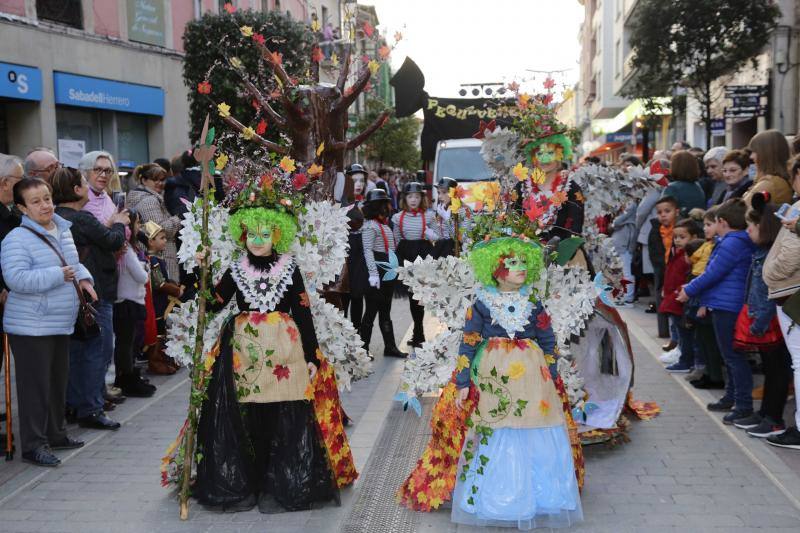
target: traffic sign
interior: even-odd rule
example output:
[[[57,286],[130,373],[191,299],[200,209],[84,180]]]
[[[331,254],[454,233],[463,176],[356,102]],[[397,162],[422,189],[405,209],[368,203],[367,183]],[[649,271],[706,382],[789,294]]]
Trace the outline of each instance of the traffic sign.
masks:
[[[725,98],[744,97],[754,97],[768,96],[768,85],[730,85],[724,87],[725,91]]]

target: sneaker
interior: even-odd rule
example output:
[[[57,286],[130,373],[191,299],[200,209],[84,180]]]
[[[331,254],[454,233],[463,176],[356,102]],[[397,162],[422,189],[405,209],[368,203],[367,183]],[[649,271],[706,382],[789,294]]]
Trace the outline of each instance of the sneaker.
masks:
[[[654,303],[651,303],[645,311],[645,313],[650,314],[654,314],[658,312]]]
[[[116,398],[122,395],[122,391],[118,386],[107,384],[104,396],[106,396],[110,401],[112,398]]]
[[[753,415],[753,411],[751,410],[746,411],[742,410],[733,410],[724,416],[722,420],[724,425],[732,425],[736,422],[743,421],[749,418]]]
[[[758,426],[762,423],[763,417],[758,413],[753,413],[752,415],[743,419],[737,420],[734,421],[734,426],[740,429],[750,429],[754,428]]]
[[[685,380],[690,382],[695,381],[701,379],[704,375],[704,369],[695,367],[693,371],[688,374],[684,377]]]
[[[757,426],[747,430],[747,434],[753,437],[760,438],[766,438],[782,434],[787,430],[784,424],[780,422],[776,422],[768,417],[764,417],[761,423]]]
[[[767,443],[774,446],[793,449],[800,450],[800,431],[794,426],[789,428],[784,432],[778,435],[767,437]]]
[[[676,347],[676,348],[659,356],[659,360],[663,363],[669,365],[677,363],[680,358],[681,353],[680,348]]]
[[[682,364],[679,362],[678,362],[666,367],[665,370],[671,373],[689,373],[692,371],[692,367],[688,365]]]
[[[733,408],[734,404],[733,400],[728,400],[723,398],[715,402],[707,404],[707,410],[715,412],[722,412],[729,411]]]
[[[673,350],[677,347],[678,347],[678,343],[672,340],[670,340],[670,342],[661,346],[663,352],[669,352]]]

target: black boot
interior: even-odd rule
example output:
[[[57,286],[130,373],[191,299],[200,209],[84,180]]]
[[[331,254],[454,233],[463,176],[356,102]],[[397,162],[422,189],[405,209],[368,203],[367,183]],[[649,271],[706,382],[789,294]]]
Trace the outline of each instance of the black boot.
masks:
[[[396,345],[392,321],[388,321],[379,323],[384,342],[384,357],[394,357],[403,358],[408,357],[406,353],[400,351]]]
[[[156,391],[156,387],[145,382],[140,375],[138,369],[134,369],[133,373],[119,376],[115,382],[115,385],[122,389],[124,396],[131,397],[143,398],[152,397]]]
[[[358,331],[364,348],[369,354],[369,347],[371,340],[373,325],[372,323],[368,324],[366,322],[362,322]]]
[[[421,322],[419,324],[415,322],[414,324],[412,338],[408,341],[408,345],[414,348],[420,348],[425,341],[425,338],[423,326]]]

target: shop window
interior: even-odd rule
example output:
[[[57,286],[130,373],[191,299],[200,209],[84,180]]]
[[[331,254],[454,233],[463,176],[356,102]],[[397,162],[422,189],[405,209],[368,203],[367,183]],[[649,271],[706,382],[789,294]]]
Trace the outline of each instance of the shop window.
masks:
[[[81,0],[36,0],[37,18],[81,29],[83,28]]]
[[[10,151],[8,140],[8,127],[6,115],[6,107],[4,103],[0,101],[0,153],[8,154]]]
[[[73,140],[82,140],[85,144],[85,152],[101,149],[102,126],[101,121],[101,115],[99,111],[91,110],[87,110],[57,106],[56,109],[56,126],[58,139]]]
[[[116,113],[117,135],[117,159],[121,166],[128,166],[132,167],[149,161],[148,136],[147,118],[145,116],[125,113]],[[165,154],[159,154],[160,157]]]

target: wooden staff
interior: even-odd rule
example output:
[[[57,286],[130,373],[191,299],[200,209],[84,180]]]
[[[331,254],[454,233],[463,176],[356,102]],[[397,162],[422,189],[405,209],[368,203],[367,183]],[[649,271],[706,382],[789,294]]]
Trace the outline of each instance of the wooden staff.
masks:
[[[202,173],[201,191],[202,205],[202,219],[201,238],[203,253],[200,269],[199,293],[197,323],[195,345],[193,353],[194,363],[191,370],[191,380],[188,418],[189,424],[186,430],[184,444],[184,461],[179,495],[180,501],[180,520],[188,520],[188,501],[190,494],[190,487],[191,474],[195,451],[195,435],[199,412],[197,384],[201,371],[204,346],[204,335],[206,327],[206,303],[208,283],[210,243],[208,238],[209,202],[209,185],[212,179],[209,165],[216,148],[211,144],[213,140],[213,131],[210,137],[208,128],[209,118],[207,114],[201,135],[201,146],[194,151],[195,158],[201,163]]]
[[[12,421],[11,390],[10,350],[7,334],[3,333],[3,362],[5,369],[5,394],[6,416],[6,461],[13,460],[14,449],[13,446]]]
[[[461,246],[460,241],[459,218],[457,210],[456,212],[452,213],[454,228],[454,251],[455,257],[460,257],[460,250]]]

